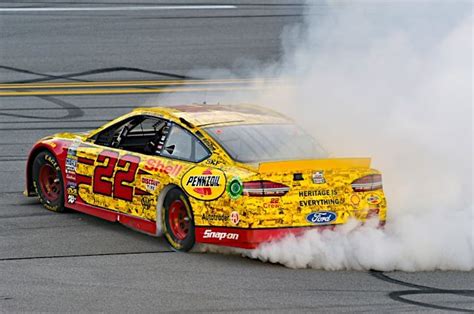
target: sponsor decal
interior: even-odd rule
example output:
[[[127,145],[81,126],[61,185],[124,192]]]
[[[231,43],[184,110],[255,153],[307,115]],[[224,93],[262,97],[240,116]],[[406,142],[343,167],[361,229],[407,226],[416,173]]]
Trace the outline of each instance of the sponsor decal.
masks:
[[[218,161],[214,159],[208,159],[207,158],[206,163],[213,166],[217,166],[218,165]]]
[[[142,197],[141,199],[141,203],[143,207],[143,208],[147,210],[151,208],[152,202],[150,198],[146,197]]]
[[[147,190],[151,191],[155,191],[157,186],[161,183],[158,180],[150,178],[143,178],[142,176],[141,181],[141,183],[145,185]]]
[[[78,194],[78,191],[76,183],[70,182],[68,182],[66,187],[67,197],[67,203],[69,204],[73,204],[76,202]]]
[[[205,239],[217,239],[220,241],[224,239],[231,240],[238,240],[239,238],[239,234],[235,233],[225,232],[215,232],[210,229],[206,229],[204,232],[203,237]]]
[[[77,198],[76,196],[72,195],[68,195],[68,196],[67,200],[68,204],[74,204],[76,202]]]
[[[381,203],[381,199],[379,195],[375,194],[369,194],[366,199],[368,203],[372,205],[376,205],[380,203]]]
[[[72,181],[76,181],[76,173],[72,173],[66,172],[66,179]]]
[[[166,174],[170,176],[175,177],[179,175],[183,168],[183,166],[175,163],[170,162],[166,162],[166,163],[160,160],[154,159],[148,159],[145,165],[146,170],[158,172]]]
[[[358,205],[360,202],[360,197],[354,194],[353,194],[350,199],[352,204],[354,205]]]
[[[77,148],[79,147],[80,143],[79,141],[74,141],[68,148],[67,152],[67,156],[68,158],[73,157],[77,155]]]
[[[211,200],[215,200],[223,194],[226,188],[226,178],[224,172],[218,169],[198,166],[191,169],[182,176],[181,183],[182,187],[188,194],[197,199],[210,201]]]
[[[72,172],[70,173],[76,172],[77,168],[77,159],[70,158],[66,158],[65,164],[66,168],[66,172]]]
[[[271,198],[269,203],[264,203],[263,206],[265,208],[279,208],[280,206],[280,198]]]
[[[216,148],[212,142],[206,138],[201,138],[201,139],[208,148],[212,151],[214,151]]]
[[[229,219],[229,215],[221,214],[203,214],[201,218],[210,221],[220,221],[225,222]]]
[[[78,194],[77,186],[76,183],[70,182],[68,182],[66,190],[68,195],[77,196]]]
[[[232,211],[234,212],[231,212],[230,217],[230,221],[233,223],[231,224],[237,225],[240,221],[240,217],[238,212],[236,211]]]
[[[229,194],[230,198],[234,200],[239,198],[242,194],[243,190],[243,186],[242,182],[239,177],[234,177],[228,182],[227,187],[227,193]]]
[[[322,171],[318,171],[314,172],[312,177],[313,183],[318,184],[324,184],[326,182],[324,176],[324,171],[320,170]]]
[[[300,207],[309,206],[333,205],[340,205],[344,203],[345,199],[341,197],[337,198],[338,191],[334,189],[320,189],[316,190],[300,191],[299,194],[299,198],[317,197],[317,199],[301,200],[299,202]]]
[[[337,215],[333,212],[329,211],[320,211],[318,212],[313,212],[308,215],[307,214],[306,220],[311,223],[316,224],[328,224],[335,220],[336,220]]]
[[[55,167],[57,168],[58,165],[57,164],[56,160],[52,157],[50,155],[46,154],[45,156],[45,160],[47,161]]]
[[[337,196],[338,194],[339,193],[335,190],[325,189],[321,189],[317,190],[301,191],[299,193],[299,197],[303,198],[305,197],[324,196]]]
[[[308,206],[312,206],[331,205],[340,205],[344,203],[345,199],[343,198],[337,198],[335,199],[318,199],[304,200],[300,200],[299,203],[300,207]]]

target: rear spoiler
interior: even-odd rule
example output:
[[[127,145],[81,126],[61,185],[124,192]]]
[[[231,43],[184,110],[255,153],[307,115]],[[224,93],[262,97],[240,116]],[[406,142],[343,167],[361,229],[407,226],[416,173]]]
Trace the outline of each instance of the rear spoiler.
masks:
[[[259,164],[259,168],[258,169],[259,173],[271,173],[285,171],[321,170],[339,168],[370,168],[371,158],[335,158],[333,159],[302,160],[290,161],[264,162]]]

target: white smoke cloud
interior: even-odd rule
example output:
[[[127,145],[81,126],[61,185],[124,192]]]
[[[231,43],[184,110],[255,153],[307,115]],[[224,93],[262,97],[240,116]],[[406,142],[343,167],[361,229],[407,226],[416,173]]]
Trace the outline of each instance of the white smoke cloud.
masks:
[[[328,6],[327,16],[320,21],[321,15],[309,15],[305,31],[296,50],[288,49],[279,72],[294,79],[297,87],[263,94],[261,101],[279,109],[299,121],[335,156],[373,156],[373,166],[384,173],[384,189],[389,201],[388,222],[384,231],[369,226],[357,227],[355,223],[343,226],[336,231],[320,233],[313,231],[299,237],[290,236],[279,242],[264,245],[246,255],[295,268],[308,267],[332,270],[339,269],[418,270],[449,269],[472,270],[474,266],[472,175],[472,8],[470,2],[450,2],[449,6],[441,2],[410,2],[394,3],[361,2],[351,5],[338,3]],[[291,30],[286,35],[302,32]]]
[[[301,236],[290,236],[277,242],[263,245],[252,251],[230,250],[233,252],[294,268],[343,269],[365,270],[369,269],[414,271],[433,270],[472,270],[474,266],[473,168],[472,49],[472,5],[470,1],[386,1],[362,1],[354,2],[332,1],[325,4],[309,2],[305,25],[286,29],[282,37],[284,55],[280,63],[269,66],[261,66],[254,76],[277,76],[293,79],[293,87],[273,89],[261,93],[217,94],[201,95],[203,100],[229,102],[249,101],[267,105],[279,110],[294,118],[313,134],[333,156],[369,156],[373,158],[373,167],[382,171],[388,204],[388,221],[385,230],[376,229],[373,222],[360,227],[355,220],[333,231],[310,231]],[[226,71],[199,71],[207,77],[230,76]],[[182,94],[164,99],[169,103],[183,102]],[[203,246],[200,250],[230,252],[226,249]],[[188,101],[196,101],[196,95],[190,95]]]

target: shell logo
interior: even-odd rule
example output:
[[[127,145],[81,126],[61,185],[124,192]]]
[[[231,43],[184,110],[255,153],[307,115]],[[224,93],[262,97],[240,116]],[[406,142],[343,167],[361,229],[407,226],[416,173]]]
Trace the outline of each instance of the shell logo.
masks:
[[[207,167],[202,167],[198,166],[191,169],[182,176],[181,185],[186,193],[197,199],[207,201],[214,200],[221,196],[226,189],[226,178],[224,172],[218,169]]]

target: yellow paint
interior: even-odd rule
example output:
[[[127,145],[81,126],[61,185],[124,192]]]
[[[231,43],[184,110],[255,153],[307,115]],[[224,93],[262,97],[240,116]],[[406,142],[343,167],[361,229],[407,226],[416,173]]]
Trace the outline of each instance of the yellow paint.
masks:
[[[279,82],[286,82],[285,80],[275,79],[224,79],[222,80],[152,80],[148,81],[144,80],[130,81],[106,81],[84,82],[62,82],[34,83],[12,84],[5,83],[0,85],[0,89],[38,89],[61,88],[74,88],[95,87],[93,88],[102,87],[119,87],[142,86],[157,86],[202,85],[242,84],[255,84]]]
[[[257,90],[273,87],[271,86],[243,86],[241,87],[220,87],[198,88],[166,88],[144,89],[140,88],[132,89],[88,89],[66,90],[62,90],[22,91],[19,92],[15,91],[0,92],[0,96],[34,96],[57,95],[100,95],[123,94],[169,93],[190,92],[201,92],[224,91],[256,90]]]
[[[262,108],[251,106],[254,110],[249,114],[249,105],[233,106],[192,105],[187,107],[154,108],[140,108],[111,122],[81,138],[89,146],[77,148],[77,156],[95,160],[94,165],[77,164],[77,174],[94,177],[95,167],[105,163],[97,161],[99,154],[105,150],[116,151],[121,159],[126,153],[140,158],[138,170],[133,182],[125,185],[135,188],[132,201],[121,200],[113,196],[94,194],[94,183],[89,184],[81,183],[78,188],[78,194],[87,203],[154,221],[156,217],[157,200],[162,190],[170,185],[179,187],[186,192],[193,212],[195,226],[216,226],[250,228],[301,227],[316,226],[307,219],[308,215],[318,211],[330,211],[335,213],[337,218],[329,224],[342,224],[353,218],[364,221],[370,213],[378,211],[379,220],[385,221],[387,205],[383,190],[364,192],[354,192],[350,183],[360,178],[380,172],[370,168],[370,158],[352,158],[272,162],[265,162],[257,166],[235,162],[225,152],[196,122],[202,122],[201,112],[206,112],[208,121],[215,113],[215,123],[222,123],[219,119],[236,114],[248,114],[242,124],[252,121],[278,121],[284,117],[273,113],[264,117]],[[152,156],[96,145],[91,138],[96,134],[111,125],[129,117],[142,114],[153,115],[177,123],[198,137],[209,149],[212,153],[209,158],[199,163],[188,162],[157,156]],[[283,196],[252,197],[243,195],[237,198],[226,190],[227,181],[236,177],[244,183],[251,181],[264,180],[285,184],[290,190]],[[195,189],[193,176],[210,176],[217,176],[219,182],[206,191]],[[76,134],[56,134],[56,138],[71,140],[77,138]],[[184,116],[194,127],[182,124],[180,120]],[[114,177],[119,170],[125,171],[129,168],[115,167]],[[295,180],[293,176],[296,172],[301,174],[301,179]],[[139,195],[138,190],[146,191],[150,195]]]

